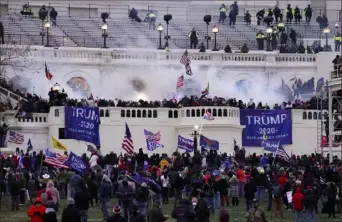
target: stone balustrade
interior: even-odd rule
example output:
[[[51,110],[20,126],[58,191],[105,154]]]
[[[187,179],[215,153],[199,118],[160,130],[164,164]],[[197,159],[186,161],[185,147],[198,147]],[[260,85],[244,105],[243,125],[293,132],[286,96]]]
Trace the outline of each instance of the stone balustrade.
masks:
[[[101,62],[111,63],[111,62],[127,60],[156,61],[154,60],[169,62],[174,62],[178,64],[184,52],[183,50],[173,49],[169,52],[151,49],[104,49],[82,48],[65,47],[55,48],[49,48],[38,46],[30,46],[30,51],[29,49],[25,56],[40,59],[48,60],[63,59],[68,60],[72,59],[85,60],[89,62]],[[277,63],[285,65],[290,62],[299,64],[316,66],[316,54],[312,54],[308,55],[304,54],[280,54],[277,52],[253,51],[246,53],[235,53],[213,52],[209,51],[205,53],[201,53],[196,50],[189,50],[189,56],[192,61],[205,62],[209,61],[223,63],[241,63],[241,65],[252,64],[261,65],[265,65],[265,63]],[[18,47],[25,48],[25,46],[9,46],[4,47]]]
[[[224,120],[229,121],[233,124],[239,124],[240,118],[240,113],[238,108],[234,107],[224,107],[187,107],[178,109],[162,108],[133,108],[129,107],[125,108],[119,107],[100,107],[100,116],[102,120],[119,119],[129,119],[144,120],[153,119],[157,120],[165,117],[167,119],[172,120],[178,120],[180,121],[190,119],[202,119],[206,109],[207,109],[218,122]],[[48,124],[49,116],[53,118],[58,118],[64,115],[64,107],[52,107],[50,110],[50,114],[46,113],[37,113],[29,114],[24,117],[13,117],[16,115],[16,111],[8,111],[1,114],[1,122],[10,124],[11,125],[22,125],[36,123],[45,125]],[[305,110],[295,109],[296,113],[301,112],[302,114],[295,117],[305,121],[322,119],[322,112],[324,114],[328,112],[327,110],[319,111],[321,110]]]

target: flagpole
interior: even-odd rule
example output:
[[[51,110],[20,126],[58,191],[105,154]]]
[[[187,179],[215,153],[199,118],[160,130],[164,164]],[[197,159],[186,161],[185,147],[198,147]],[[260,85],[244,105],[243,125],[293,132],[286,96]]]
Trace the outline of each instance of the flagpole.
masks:
[[[204,120],[205,120],[202,116],[201,127],[200,125],[199,135],[201,136],[202,129],[204,124]]]

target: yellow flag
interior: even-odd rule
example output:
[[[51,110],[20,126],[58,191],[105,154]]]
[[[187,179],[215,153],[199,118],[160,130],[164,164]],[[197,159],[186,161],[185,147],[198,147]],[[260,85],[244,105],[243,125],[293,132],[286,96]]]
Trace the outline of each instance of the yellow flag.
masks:
[[[57,149],[66,151],[67,150],[66,146],[61,143],[54,137],[52,137],[52,142],[53,148],[56,148]]]

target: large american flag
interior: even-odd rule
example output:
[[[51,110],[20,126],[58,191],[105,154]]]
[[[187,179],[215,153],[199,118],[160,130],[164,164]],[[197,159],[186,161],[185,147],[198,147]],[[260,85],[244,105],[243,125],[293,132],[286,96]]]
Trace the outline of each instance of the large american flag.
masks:
[[[276,151],[275,156],[277,156],[287,161],[289,161],[290,157],[289,156],[284,149],[282,145],[280,145]]]
[[[134,153],[134,146],[131,133],[129,128],[126,122],[125,127],[125,134],[122,144],[122,149],[127,152],[130,156],[131,155]]]
[[[69,168],[68,166],[64,165],[64,163],[67,159],[67,157],[65,157],[57,153],[57,154],[53,152],[48,149],[47,148],[44,152],[45,154],[45,158],[44,163],[51,165],[58,168]]]
[[[7,142],[18,144],[23,144],[24,140],[24,135],[11,131],[9,131],[8,140]]]
[[[187,50],[187,48],[181,58],[180,63],[186,66],[186,65],[190,65],[191,61]]]
[[[176,85],[176,89],[178,89],[183,86],[184,86],[184,76],[183,75],[179,77],[178,77]]]

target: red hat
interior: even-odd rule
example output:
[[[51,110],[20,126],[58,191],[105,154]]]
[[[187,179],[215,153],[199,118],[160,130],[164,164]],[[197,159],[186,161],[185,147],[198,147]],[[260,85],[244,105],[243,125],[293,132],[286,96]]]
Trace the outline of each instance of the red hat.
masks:
[[[40,203],[42,203],[42,199],[40,197],[36,197],[34,202],[35,204]]]
[[[121,207],[118,205],[116,205],[113,209],[113,213],[116,214],[121,214]]]

